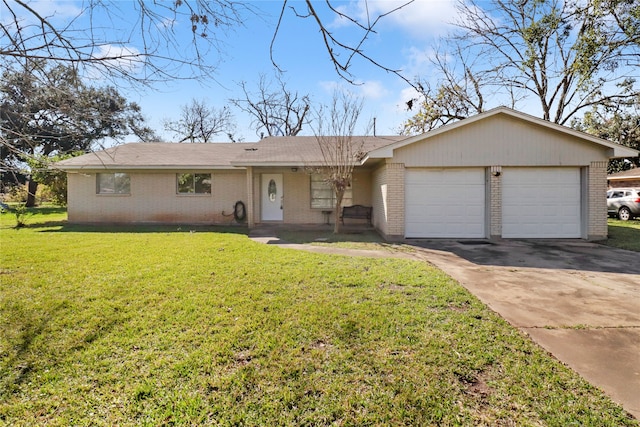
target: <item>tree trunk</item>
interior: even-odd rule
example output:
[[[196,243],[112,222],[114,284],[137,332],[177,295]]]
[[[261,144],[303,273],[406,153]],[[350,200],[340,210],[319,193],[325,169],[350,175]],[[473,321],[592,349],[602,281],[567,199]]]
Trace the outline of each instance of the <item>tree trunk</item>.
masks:
[[[341,222],[340,220],[341,206],[344,194],[344,190],[335,190],[336,194],[336,201],[334,219],[335,217],[334,228],[334,234],[339,234],[341,230]]]
[[[38,185],[38,182],[34,181],[31,178],[28,182],[27,187],[27,199],[25,205],[27,207],[34,207],[36,204],[36,193]]]

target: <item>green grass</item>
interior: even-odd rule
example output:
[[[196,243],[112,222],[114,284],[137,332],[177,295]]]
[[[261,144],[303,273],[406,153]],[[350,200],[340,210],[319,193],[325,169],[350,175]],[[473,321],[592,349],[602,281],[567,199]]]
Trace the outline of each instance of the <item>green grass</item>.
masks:
[[[89,228],[64,225],[63,212],[35,213],[26,228],[16,229],[7,214],[0,216],[0,425],[75,425],[497,425],[604,426],[639,425],[617,405],[494,314],[449,277],[424,263],[406,260],[353,258],[300,252],[251,242],[243,233],[215,232],[207,229],[147,228]]]
[[[609,237],[606,241],[602,242],[607,245],[623,249],[640,252],[640,219],[636,219],[628,221],[623,221],[615,219],[608,219],[608,233]]]

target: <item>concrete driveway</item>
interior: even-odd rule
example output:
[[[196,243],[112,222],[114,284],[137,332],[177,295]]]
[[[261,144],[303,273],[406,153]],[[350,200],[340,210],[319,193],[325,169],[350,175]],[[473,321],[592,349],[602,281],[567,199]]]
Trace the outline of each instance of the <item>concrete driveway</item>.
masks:
[[[592,384],[600,388],[629,412],[640,420],[640,253],[621,250],[582,241],[502,241],[498,243],[478,241],[417,240],[408,242],[418,248],[416,256],[437,266],[455,279],[514,326],[525,332],[536,342],[581,375]]]

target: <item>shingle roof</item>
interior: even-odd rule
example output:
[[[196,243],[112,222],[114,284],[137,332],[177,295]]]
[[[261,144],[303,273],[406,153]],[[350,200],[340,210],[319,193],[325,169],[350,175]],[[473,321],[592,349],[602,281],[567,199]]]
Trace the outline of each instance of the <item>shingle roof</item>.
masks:
[[[81,169],[160,169],[183,168],[193,169],[204,168],[232,168],[231,161],[236,158],[247,149],[257,145],[253,143],[187,143],[183,144],[173,143],[129,143],[58,162],[57,166],[64,170]]]
[[[269,137],[260,141],[250,150],[245,151],[235,160],[231,162],[234,166],[293,166],[308,165],[315,166],[323,164],[323,156],[315,136],[290,136],[288,137]],[[362,144],[361,151],[365,153],[384,146],[395,143],[407,138],[406,136],[354,136],[352,141],[356,145]]]
[[[635,168],[625,171],[619,172],[611,174],[607,176],[607,179],[612,180],[629,179],[636,178],[640,178],[640,168]]]
[[[323,156],[316,138],[312,136],[294,136],[290,137],[268,137],[256,143],[211,143],[207,144],[195,143],[131,143],[117,146],[58,162],[57,166],[63,170],[96,169],[189,169],[231,168],[241,166],[315,166],[323,164]],[[406,136],[386,136],[372,137],[354,136],[354,144],[362,144],[361,151],[364,153],[394,143],[406,138]]]

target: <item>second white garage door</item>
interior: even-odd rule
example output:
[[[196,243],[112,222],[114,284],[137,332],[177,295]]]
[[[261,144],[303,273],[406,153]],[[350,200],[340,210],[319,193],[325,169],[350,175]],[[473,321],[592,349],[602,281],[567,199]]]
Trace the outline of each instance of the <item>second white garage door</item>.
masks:
[[[407,169],[405,177],[405,237],[410,238],[485,238],[485,168],[474,168],[472,169]]]
[[[502,182],[502,236],[506,238],[581,238],[581,201],[580,168],[504,168]]]

